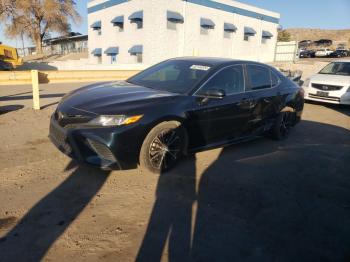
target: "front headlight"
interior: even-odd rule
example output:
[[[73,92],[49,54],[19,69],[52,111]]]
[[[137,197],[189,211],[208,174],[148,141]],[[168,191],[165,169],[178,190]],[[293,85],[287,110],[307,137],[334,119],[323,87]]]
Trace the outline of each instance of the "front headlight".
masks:
[[[304,81],[303,86],[305,87],[309,87],[310,83],[310,78],[308,78]]]
[[[130,116],[122,115],[102,115],[88,122],[89,125],[104,126],[118,126],[131,124],[136,122],[140,120],[143,116],[143,115]]]

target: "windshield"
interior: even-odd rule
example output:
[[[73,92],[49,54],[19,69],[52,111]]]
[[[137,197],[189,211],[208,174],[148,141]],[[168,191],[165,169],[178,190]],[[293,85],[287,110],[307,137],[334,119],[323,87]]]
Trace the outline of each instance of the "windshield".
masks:
[[[334,62],[329,64],[318,73],[320,74],[324,74],[337,75],[341,75],[350,76],[350,62]]]
[[[212,67],[212,65],[206,63],[190,61],[178,60],[168,60],[143,71],[135,76],[127,80],[127,82],[143,86],[154,89],[183,94],[189,91],[207,75]]]

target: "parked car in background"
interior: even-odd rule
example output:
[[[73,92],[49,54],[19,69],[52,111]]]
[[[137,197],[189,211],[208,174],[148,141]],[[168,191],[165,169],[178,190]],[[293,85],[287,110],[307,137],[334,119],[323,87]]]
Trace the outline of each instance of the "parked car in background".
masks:
[[[333,57],[339,58],[344,57],[350,56],[349,55],[349,51],[344,49],[337,49],[337,50],[331,53],[330,56]]]
[[[315,53],[317,53],[313,50],[302,50],[304,51],[300,51],[299,56],[301,58],[313,58],[315,57]]]
[[[318,49],[315,54],[316,57],[326,57],[330,56],[333,52],[332,50],[327,48],[322,48],[324,49]]]
[[[312,44],[314,42],[310,40],[303,40],[301,41],[300,41],[298,45],[300,46],[298,47],[306,47]]]
[[[319,46],[331,46],[333,43],[333,41],[329,39],[321,39],[319,40],[314,42],[314,44],[318,45]]]
[[[0,60],[0,71],[10,71],[12,69],[12,65],[10,63]]]
[[[305,93],[305,99],[317,101],[338,104],[345,104],[350,105],[350,60],[343,61],[338,61],[330,63],[317,74],[308,79],[304,82],[303,86]]]
[[[108,168],[115,166],[119,168],[128,167],[138,163],[152,172],[158,173],[170,169],[184,154],[245,141],[268,134],[280,140],[287,137],[291,127],[300,121],[304,105],[303,90],[274,68],[261,63],[217,58],[177,58],[162,62],[145,70],[125,81],[120,81],[90,85],[74,91],[64,97],[51,117],[50,132],[50,139],[61,151],[75,159]]]

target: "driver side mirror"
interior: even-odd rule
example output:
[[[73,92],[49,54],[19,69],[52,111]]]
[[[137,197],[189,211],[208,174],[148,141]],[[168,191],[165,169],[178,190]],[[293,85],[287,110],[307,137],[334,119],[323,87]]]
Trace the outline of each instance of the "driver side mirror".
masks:
[[[223,99],[226,95],[225,91],[223,89],[219,89],[213,88],[214,89],[210,89],[206,91],[203,95],[207,98],[212,99]]]

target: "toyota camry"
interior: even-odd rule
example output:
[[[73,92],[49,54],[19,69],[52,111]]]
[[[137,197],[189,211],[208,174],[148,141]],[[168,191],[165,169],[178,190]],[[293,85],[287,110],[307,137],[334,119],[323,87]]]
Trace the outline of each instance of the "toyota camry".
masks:
[[[63,97],[51,118],[50,129],[50,138],[59,150],[82,163],[89,163],[105,168],[117,168],[122,169],[138,165],[156,173],[170,169],[185,155],[211,148],[225,146],[267,135],[276,139],[285,139],[293,126],[300,121],[304,104],[304,91],[274,68],[261,63],[217,58],[177,58],[162,62],[147,69],[124,81],[105,82],[88,86],[75,90]]]

